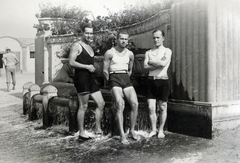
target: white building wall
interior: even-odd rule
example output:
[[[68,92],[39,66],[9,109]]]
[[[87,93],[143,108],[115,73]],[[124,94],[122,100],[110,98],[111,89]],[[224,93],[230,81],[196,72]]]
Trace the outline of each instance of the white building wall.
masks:
[[[35,73],[35,58],[30,58],[30,47],[31,46],[27,47],[27,72],[31,73]]]

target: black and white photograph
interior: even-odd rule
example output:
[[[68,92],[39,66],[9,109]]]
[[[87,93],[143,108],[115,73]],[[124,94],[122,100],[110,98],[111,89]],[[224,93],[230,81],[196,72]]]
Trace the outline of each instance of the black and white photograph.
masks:
[[[0,0],[0,23],[0,163],[240,163],[240,0]]]

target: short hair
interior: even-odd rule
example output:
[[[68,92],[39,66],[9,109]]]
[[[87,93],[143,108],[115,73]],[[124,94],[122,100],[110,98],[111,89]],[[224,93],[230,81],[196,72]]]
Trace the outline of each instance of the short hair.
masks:
[[[117,40],[119,38],[120,34],[125,34],[129,36],[129,33],[126,31],[119,31],[117,34]]]
[[[153,31],[152,34],[153,34],[159,31],[161,32],[163,37],[165,37],[165,34],[163,30],[161,30],[157,29]]]
[[[6,51],[7,52],[11,52],[11,49],[10,48],[6,48],[5,52]]]
[[[89,23],[84,23],[81,28],[83,34],[84,31],[85,33],[85,28],[93,28],[93,26]]]

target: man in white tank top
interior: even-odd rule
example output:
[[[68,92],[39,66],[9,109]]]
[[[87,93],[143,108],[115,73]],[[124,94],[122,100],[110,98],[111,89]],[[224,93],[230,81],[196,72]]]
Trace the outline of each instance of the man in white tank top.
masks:
[[[149,70],[148,88],[147,95],[147,99],[151,124],[152,130],[149,134],[149,138],[155,135],[159,138],[164,138],[165,136],[164,131],[163,133],[165,123],[167,116],[167,103],[170,90],[167,71],[169,67],[171,59],[172,52],[169,48],[165,48],[163,45],[164,37],[164,32],[160,30],[156,30],[151,34],[153,34],[153,38],[155,46],[155,48],[148,50],[145,55],[144,66],[145,69]],[[158,100],[159,104],[160,111],[159,120],[160,123],[158,133],[157,135],[156,121],[157,123],[156,108],[156,100]]]
[[[112,95],[115,102],[116,112],[116,117],[120,132],[120,139],[121,143],[126,144],[130,144],[126,137],[124,132],[123,125],[123,112],[125,105],[124,96],[130,104],[131,108],[131,114],[130,135],[133,139],[138,140],[140,139],[140,136],[135,133],[134,129],[137,117],[138,111],[138,102],[136,93],[131,83],[130,78],[134,61],[134,55],[131,51],[126,48],[127,44],[128,44],[129,34],[125,32],[120,32],[117,36],[117,45],[106,52],[104,56],[104,63],[103,72],[106,80],[110,82],[111,90]]]

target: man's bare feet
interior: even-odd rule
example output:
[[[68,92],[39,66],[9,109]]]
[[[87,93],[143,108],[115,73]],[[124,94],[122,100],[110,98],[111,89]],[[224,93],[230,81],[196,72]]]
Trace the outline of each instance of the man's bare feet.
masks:
[[[158,133],[158,138],[160,138],[160,139],[165,137],[165,133],[164,135],[163,131],[162,131]]]
[[[130,144],[128,140],[125,138],[120,138],[121,143],[125,145],[129,145]]]
[[[129,137],[137,141],[141,139],[142,138],[133,131],[131,131],[129,135]]]
[[[85,138],[89,138],[89,134],[88,136],[85,132],[81,132],[80,134],[79,132],[79,137]]]
[[[154,130],[150,132],[148,136],[150,138],[156,135],[158,133],[156,132],[158,131]]]
[[[104,135],[103,134],[103,131],[100,129],[98,129],[95,131],[95,135],[100,136]]]

